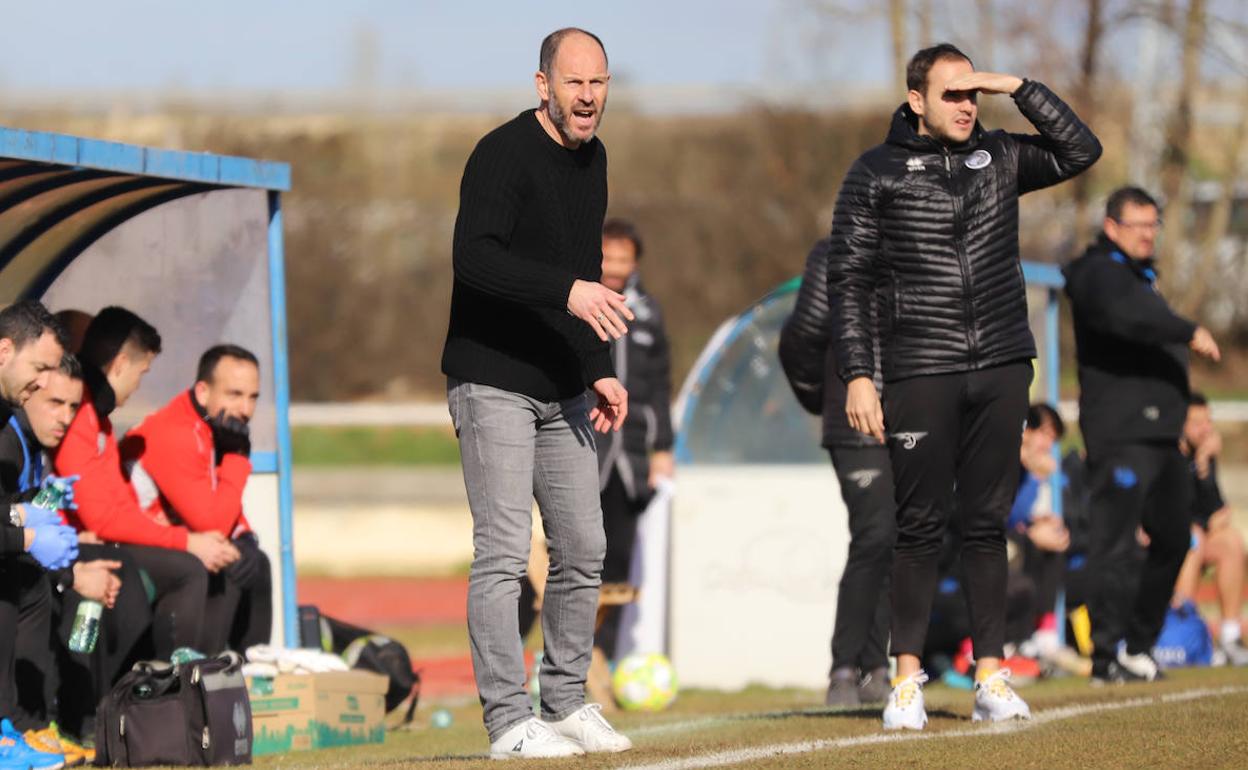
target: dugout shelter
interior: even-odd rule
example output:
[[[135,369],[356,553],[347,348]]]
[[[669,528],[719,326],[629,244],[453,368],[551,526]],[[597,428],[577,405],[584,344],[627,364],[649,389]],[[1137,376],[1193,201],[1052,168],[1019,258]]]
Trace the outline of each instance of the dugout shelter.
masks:
[[[119,435],[193,383],[199,354],[216,343],[239,343],[256,354],[261,364],[262,397],[251,425],[253,474],[245,491],[244,509],[274,567],[274,639],[298,646],[292,531],[291,457],[281,193],[291,187],[288,164],[202,153],[164,150],[71,136],[0,127],[0,305],[31,297],[42,300],[53,312],[70,309],[93,313],[110,304],[134,310],[161,332],[164,348],[138,392],[112,416]]]

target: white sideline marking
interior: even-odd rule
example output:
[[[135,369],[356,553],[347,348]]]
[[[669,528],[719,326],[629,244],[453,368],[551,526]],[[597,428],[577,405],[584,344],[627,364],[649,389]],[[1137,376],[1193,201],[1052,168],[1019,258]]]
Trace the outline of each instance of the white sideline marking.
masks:
[[[1035,713],[1030,721],[1010,721],[944,731],[881,733],[840,739],[805,741],[752,747],[642,765],[621,765],[629,770],[692,770],[696,768],[716,767],[781,756],[868,745],[931,740],[1020,732],[1045,724],[1094,713],[1120,710],[1164,703],[1191,701],[1208,697],[1248,692],[1248,687],[1225,687],[1221,688],[1204,688],[1153,696],[1091,704],[1059,707]],[[678,727],[680,722],[660,727],[652,732],[663,732]],[[702,725],[703,720],[695,720],[683,724]],[[710,724],[716,720],[704,720]]]

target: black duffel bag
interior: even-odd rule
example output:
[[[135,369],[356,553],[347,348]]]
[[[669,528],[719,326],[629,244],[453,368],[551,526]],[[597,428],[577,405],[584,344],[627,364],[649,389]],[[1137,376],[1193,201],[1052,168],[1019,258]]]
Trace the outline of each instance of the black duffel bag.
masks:
[[[177,665],[158,661],[136,663],[101,701],[97,713],[96,744],[96,764],[101,766],[134,767],[157,765],[205,766],[251,764],[252,738],[251,710],[245,682],[241,673],[242,657],[229,651],[217,657],[196,660]]]

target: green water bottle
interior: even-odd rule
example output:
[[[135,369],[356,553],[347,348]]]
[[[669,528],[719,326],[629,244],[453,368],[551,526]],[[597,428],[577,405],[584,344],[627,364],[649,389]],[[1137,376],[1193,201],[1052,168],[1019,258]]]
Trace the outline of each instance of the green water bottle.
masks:
[[[71,653],[80,653],[89,654],[94,653],[96,641],[100,641],[100,616],[104,614],[104,606],[93,599],[82,599],[74,616],[74,625],[70,631],[70,641],[69,646]],[[56,479],[44,485],[30,502],[38,507],[53,510],[60,510],[65,505],[65,495],[70,491],[70,485],[60,479]]]
[[[103,606],[99,601],[84,599],[78,605],[72,627],[68,647],[72,652],[88,654],[94,651],[98,639]],[[57,511],[63,507],[65,498],[70,490],[70,484],[57,478],[45,484],[32,500],[34,506]]]
[[[64,500],[71,488],[71,484],[59,479],[47,481],[31,501],[31,505],[51,510],[60,510],[63,506]]]
[[[69,650],[73,652],[89,654],[95,649],[99,635],[100,623],[103,607],[100,602],[87,599],[83,599],[78,606],[73,623],[68,645]]]

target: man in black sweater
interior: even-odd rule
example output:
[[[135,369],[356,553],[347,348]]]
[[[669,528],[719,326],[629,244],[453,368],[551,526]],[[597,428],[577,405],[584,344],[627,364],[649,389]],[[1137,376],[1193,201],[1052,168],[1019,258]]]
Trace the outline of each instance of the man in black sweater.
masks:
[[[962,536],[961,557],[972,618],[976,675],[974,720],[1028,718],[1029,710],[1008,685],[1009,672],[999,667],[1003,655],[1007,564],[1004,524],[1017,487],[1019,450],[1035,348],[1028,321],[1024,283],[1018,255],[1018,201],[1020,194],[1057,184],[1089,168],[1101,154],[1100,142],[1067,105],[1041,83],[1006,74],[976,72],[968,57],[953,45],[943,44],[917,52],[907,67],[908,100],[895,113],[886,142],[860,156],[846,176],[834,210],[828,276],[840,376],[847,386],[846,409],[851,427],[888,442],[898,502],[897,537],[893,563],[891,649],[897,660],[897,679],[884,713],[884,727],[922,729],[926,724],[920,658],[937,583],[940,550],[954,491]],[[977,122],[979,94],[1007,94],[1040,135],[987,131]],[[882,404],[873,379],[878,338],[883,384]]]
[[[606,102],[609,75],[602,41],[584,30],[568,28],[554,32],[542,42],[535,82],[540,104],[490,132],[477,145],[465,166],[453,245],[454,285],[442,369],[448,378],[448,404],[460,444],[464,477],[474,524],[474,552],[468,600],[468,625],[476,680],[494,758],[552,757],[632,748],[584,698],[605,545],[593,431],[619,430],[627,413],[627,393],[614,374],[608,340],[622,336],[631,317],[624,296],[600,284],[602,253],[601,234],[607,201],[606,154],[595,134]],[[539,506],[551,557],[542,615],[545,647],[540,679],[542,718],[534,718],[526,690],[523,652],[518,627],[518,602],[527,564],[534,496]],[[586,387],[595,393],[597,405],[589,409]]]
[[[1091,537],[1088,569],[1094,582],[1089,602],[1094,646],[1092,680],[1099,683],[1157,679],[1161,673],[1150,653],[1163,624],[1175,582],[1190,544],[1191,488],[1187,461],[1178,447],[1189,402],[1188,350],[1217,361],[1220,349],[1207,329],[1175,314],[1157,291],[1153,256],[1161,221],[1157,202],[1144,190],[1127,186],[1109,195],[1102,236],[1064,270],[1074,319],[1080,389],[1080,424],[1087,448]],[[1136,530],[1142,526],[1149,537],[1148,556],[1141,569],[1136,559]],[[1117,650],[1125,636],[1126,650]]]

